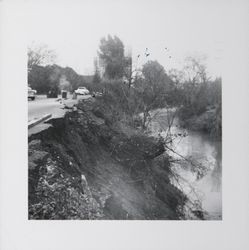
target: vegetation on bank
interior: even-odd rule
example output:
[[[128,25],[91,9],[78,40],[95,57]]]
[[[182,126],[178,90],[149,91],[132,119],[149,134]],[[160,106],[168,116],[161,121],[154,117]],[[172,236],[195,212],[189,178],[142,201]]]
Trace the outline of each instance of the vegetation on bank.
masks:
[[[109,107],[101,105],[101,101],[94,98],[80,102],[75,111],[66,114],[65,118],[51,120],[53,126],[46,130],[29,138],[29,219],[36,219],[170,219],[185,219],[184,207],[187,197],[177,188],[171,184],[172,169],[162,141],[147,135],[119,121],[113,120]]]
[[[175,94],[181,98],[177,98],[177,106],[179,107],[179,111],[178,115],[180,119],[181,125],[190,129],[195,130],[199,130],[207,133],[213,137],[221,138],[222,130],[222,97],[221,78],[217,78],[213,80],[208,75],[205,65],[199,60],[195,58],[187,58],[187,63],[182,71],[174,71],[174,74],[172,74],[175,84],[177,85]]]

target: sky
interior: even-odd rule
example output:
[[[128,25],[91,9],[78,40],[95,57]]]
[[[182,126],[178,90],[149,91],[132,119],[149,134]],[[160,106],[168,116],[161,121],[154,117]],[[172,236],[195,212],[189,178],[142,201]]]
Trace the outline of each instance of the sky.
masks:
[[[126,48],[132,51],[132,55],[135,61],[138,54],[142,54],[138,62],[139,67],[148,60],[156,60],[164,66],[166,71],[172,68],[181,68],[184,60],[187,56],[202,57],[206,57],[205,61],[209,74],[214,77],[221,76],[221,68],[225,34],[224,25],[227,18],[223,16],[226,14],[226,8],[232,9],[233,5],[225,1],[179,0],[172,1],[160,0],[127,0],[123,1],[119,0],[91,0],[51,1],[45,0],[41,2],[33,1],[28,1],[26,16],[28,23],[28,45],[33,44],[47,44],[49,48],[55,51],[58,56],[57,61],[58,65],[71,67],[81,74],[92,74],[94,69],[93,59],[97,56],[97,52],[101,38],[109,35],[117,35],[123,42]],[[147,47],[150,55],[147,59],[144,54]],[[167,47],[169,52],[164,49]]]

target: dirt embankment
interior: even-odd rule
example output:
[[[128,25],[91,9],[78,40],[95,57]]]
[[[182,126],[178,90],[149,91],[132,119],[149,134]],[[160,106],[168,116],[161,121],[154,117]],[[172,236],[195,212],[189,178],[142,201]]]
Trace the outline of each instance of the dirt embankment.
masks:
[[[108,119],[108,110],[99,106],[97,101],[91,99],[80,103],[75,111],[70,112],[63,118],[50,121],[53,126],[46,130],[29,138],[29,219],[177,219],[182,218],[182,208],[186,200],[184,195],[170,183],[170,165],[167,155],[165,157],[163,144],[159,141],[121,124],[111,124]]]

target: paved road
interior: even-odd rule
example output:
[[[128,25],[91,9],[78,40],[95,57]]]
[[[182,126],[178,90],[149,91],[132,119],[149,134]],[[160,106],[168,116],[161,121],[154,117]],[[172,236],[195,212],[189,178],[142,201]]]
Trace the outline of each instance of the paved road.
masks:
[[[91,97],[91,95],[79,96],[78,96],[76,100],[72,99],[72,95],[69,95],[67,100],[62,99],[60,95],[58,98],[48,98],[44,95],[37,95],[36,99],[33,101],[28,101],[28,120],[29,122],[35,119],[38,119],[47,114],[52,114],[52,117],[49,119],[63,117],[67,110],[63,108],[66,106],[71,107],[75,104],[77,104],[78,100],[83,99],[87,99]],[[50,125],[43,122],[33,127],[28,130],[28,134],[29,136],[33,134],[37,133],[49,127]]]
[[[86,99],[90,97],[90,95],[80,96],[78,96],[77,100],[72,99],[72,95],[69,95],[67,100],[63,100],[60,96],[57,98],[48,98],[44,95],[38,95],[36,99],[33,101],[28,101],[28,120],[30,121],[34,119],[39,118],[44,115],[47,114],[52,114],[52,118],[55,118],[63,116],[65,112],[64,106],[72,106],[77,103],[79,99]]]

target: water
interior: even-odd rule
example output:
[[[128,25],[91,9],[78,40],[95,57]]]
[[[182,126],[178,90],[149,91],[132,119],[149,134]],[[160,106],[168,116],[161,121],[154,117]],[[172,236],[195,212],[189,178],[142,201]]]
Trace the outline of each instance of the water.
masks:
[[[222,195],[221,180],[222,175],[221,142],[213,139],[203,133],[182,129],[178,124],[178,120],[175,118],[170,131],[168,131],[169,117],[172,117],[172,112],[163,109],[155,112],[151,125],[151,130],[154,135],[160,135],[165,138],[170,138],[166,136],[171,134],[172,142],[167,145],[174,151],[168,150],[168,153],[178,161],[173,163],[173,168],[179,178],[177,182],[173,177],[172,182],[177,186],[189,197],[193,204],[188,204],[193,210],[193,205],[197,211],[199,206],[205,211],[204,215],[204,219],[218,220],[222,218]],[[187,212],[187,219],[195,218],[193,214]]]

